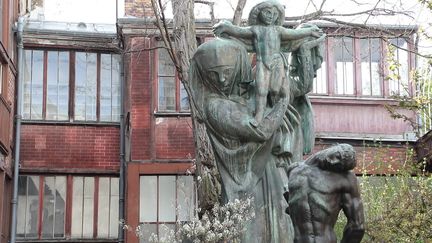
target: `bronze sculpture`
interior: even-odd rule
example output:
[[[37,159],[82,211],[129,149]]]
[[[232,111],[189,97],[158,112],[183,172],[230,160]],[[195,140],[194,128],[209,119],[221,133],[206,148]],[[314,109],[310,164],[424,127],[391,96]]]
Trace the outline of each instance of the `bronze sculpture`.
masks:
[[[312,151],[315,138],[311,105],[307,95],[312,89],[313,79],[322,62],[320,45],[326,36],[314,25],[304,24],[295,29],[287,29],[281,26],[283,22],[283,8],[275,1],[266,1],[254,7],[249,16],[249,27],[236,27],[225,21],[216,25],[213,32],[220,37],[202,44],[191,59],[190,78],[193,98],[199,121],[204,122],[215,154],[216,164],[221,178],[222,190],[222,203],[237,199],[253,197],[256,218],[248,225],[241,242],[294,242],[294,232],[290,216],[285,213],[288,204],[284,197],[285,190],[288,186],[287,172],[290,164],[301,161],[304,155]],[[257,52],[257,67],[253,71],[247,52]],[[290,61],[287,56],[287,52],[291,53]]]
[[[347,219],[347,223],[343,234],[342,243],[357,243],[361,241],[364,233],[364,220],[363,207],[355,174],[350,171],[356,166],[355,153],[353,147],[347,144],[339,144],[317,153],[309,158],[304,162],[291,165],[289,169],[289,210],[295,231],[295,238],[294,242],[299,243],[319,242],[332,243],[336,243],[336,236],[333,229],[339,214],[342,209]]]

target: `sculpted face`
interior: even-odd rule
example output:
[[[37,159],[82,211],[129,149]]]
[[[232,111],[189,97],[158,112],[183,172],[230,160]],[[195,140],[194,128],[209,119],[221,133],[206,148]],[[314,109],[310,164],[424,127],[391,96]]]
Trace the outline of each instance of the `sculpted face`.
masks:
[[[273,6],[273,8],[265,7],[267,8],[263,8],[259,14],[259,16],[258,16],[261,22],[266,25],[273,25],[278,16],[278,12],[277,11]]]
[[[233,81],[234,77],[234,66],[228,65],[222,65],[220,66],[210,67],[206,69],[206,74],[208,82],[210,82],[216,85],[224,94],[228,94],[230,90],[231,86],[231,82]]]
[[[341,145],[334,146],[326,150],[326,158],[320,161],[319,166],[322,169],[331,171],[340,172],[351,170],[356,166],[355,156],[355,152],[352,146],[345,144],[339,144]]]

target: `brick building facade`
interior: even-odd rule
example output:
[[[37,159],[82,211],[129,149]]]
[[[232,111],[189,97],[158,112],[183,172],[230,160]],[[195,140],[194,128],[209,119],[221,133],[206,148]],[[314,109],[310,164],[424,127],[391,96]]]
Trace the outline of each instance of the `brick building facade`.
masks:
[[[15,86],[17,75],[16,45],[12,27],[18,15],[18,2],[11,0],[6,0],[0,2],[0,243],[8,242],[10,229],[10,213],[12,194],[12,185],[14,138],[14,115],[16,111],[15,102]]]
[[[18,226],[17,236],[19,242],[119,242],[119,207],[123,201],[121,176],[122,158],[126,162],[125,193],[125,223],[129,226],[124,240],[131,243],[139,241],[133,229],[144,222],[143,234],[145,239],[152,233],[163,233],[165,228],[174,229],[176,221],[188,221],[196,200],[193,177],[194,142],[192,136],[192,123],[184,90],[164,50],[153,48],[160,45],[157,31],[147,17],[152,15],[149,0],[133,1],[125,0],[125,15],[136,18],[120,18],[116,25],[53,22],[27,19],[23,35],[25,58],[20,172],[18,194]],[[412,142],[409,137],[413,131],[405,122],[391,119],[383,105],[393,101],[389,97],[392,93],[401,92],[403,83],[392,83],[385,78],[386,69],[385,58],[387,50],[383,41],[365,37],[362,32],[346,39],[341,31],[329,26],[323,26],[329,37],[325,44],[325,60],[310,96],[314,110],[317,137],[315,152],[337,143],[348,142],[356,148],[359,165],[356,172],[376,174],[388,173],[404,162]],[[1,80],[9,80],[8,98],[0,97],[0,105],[9,99],[13,104],[14,63],[3,62],[11,71]],[[198,36],[201,42],[212,37],[210,22],[200,22]],[[10,162],[13,106],[8,106],[10,129],[5,152],[5,160]],[[405,53],[400,55],[407,67],[414,67],[414,56]],[[403,40],[396,39],[395,43],[410,49],[414,49],[408,36]],[[7,168],[1,171],[3,185],[7,185],[10,173]],[[374,68],[381,68],[380,77],[373,76]],[[350,73],[351,77],[340,75],[342,71]],[[364,48],[369,50],[364,58]]]

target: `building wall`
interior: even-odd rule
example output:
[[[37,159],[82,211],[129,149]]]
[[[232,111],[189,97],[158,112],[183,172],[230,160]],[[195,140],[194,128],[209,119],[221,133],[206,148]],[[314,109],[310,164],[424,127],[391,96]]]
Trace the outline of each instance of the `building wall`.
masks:
[[[110,171],[114,172],[118,170],[119,166],[119,130],[118,126],[108,126],[62,125],[40,124],[25,124],[22,126],[21,155],[22,160],[21,165],[22,171],[41,172],[57,171],[68,172],[76,171],[87,172],[101,171],[105,172]]]
[[[183,114],[166,114],[156,112],[157,90],[155,87],[155,71],[154,52],[144,50],[141,52],[135,52],[126,56],[126,63],[129,63],[127,85],[129,94],[129,107],[127,108],[130,113],[131,161],[151,161],[190,160],[194,155],[194,145],[192,137],[192,126],[190,117]],[[154,44],[150,38],[133,37],[128,42],[133,50],[138,50],[148,48]]]
[[[9,238],[10,227],[12,186],[12,178],[14,139],[14,130],[15,98],[15,83],[17,75],[16,56],[14,38],[12,27],[18,12],[18,1],[10,0],[1,1],[0,16],[0,63],[2,72],[0,72],[0,161],[0,243],[8,242]]]

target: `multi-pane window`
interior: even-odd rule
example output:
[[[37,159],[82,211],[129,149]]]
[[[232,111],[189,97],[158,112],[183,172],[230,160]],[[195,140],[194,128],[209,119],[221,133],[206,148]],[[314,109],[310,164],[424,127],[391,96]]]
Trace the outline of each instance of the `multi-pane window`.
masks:
[[[326,60],[327,50],[326,46],[324,46],[323,56],[324,58],[320,68],[316,71],[316,76],[313,81],[313,89],[312,93],[317,94],[327,94],[328,90],[327,77],[327,71],[328,69]]]
[[[191,220],[195,212],[195,190],[193,176],[159,175],[161,176],[140,176],[140,207],[139,219],[141,224],[143,225],[141,234],[143,234],[142,240],[146,242],[152,234],[156,234],[161,237],[170,230],[176,230],[176,222],[185,222]]]
[[[381,46],[381,40],[377,38],[368,38],[364,39],[360,39],[360,45],[361,75],[362,91],[362,95],[367,96],[382,96],[382,80],[383,74],[381,66],[382,64],[382,59],[381,57],[383,53]]]
[[[23,118],[26,119],[39,120],[43,118],[43,97],[44,89],[43,85],[44,81],[43,73],[44,69],[44,51],[36,50],[25,50],[24,84],[23,93],[24,94],[23,103]]]
[[[65,216],[66,194],[66,176],[19,176],[18,199],[18,210],[17,233],[17,237],[28,238],[42,238],[46,239],[59,238],[63,238],[65,235]]]
[[[120,59],[119,55],[84,52],[55,51],[39,50],[25,50],[24,90],[23,109],[23,115],[24,119],[36,120],[83,121],[94,121],[115,122],[119,121],[120,99],[120,66],[119,68]]]
[[[119,223],[118,219],[119,179],[117,178],[103,177],[73,177],[72,212],[71,238],[117,238]]]
[[[375,97],[383,97],[395,94],[407,95],[409,92],[409,67],[410,61],[409,46],[406,39],[402,38],[388,40],[394,48],[386,48],[386,42],[379,38],[374,38],[362,37],[356,38],[339,36],[341,37],[329,37],[325,43],[324,60],[320,68],[317,72],[317,76],[314,80],[312,93],[317,94],[336,96],[352,96]],[[398,65],[396,70],[387,70],[384,68],[390,66],[384,61],[388,61],[391,56],[394,60],[392,61]],[[390,73],[392,78],[385,79]]]
[[[342,38],[335,38],[333,44],[334,57],[335,71],[334,81],[335,89],[335,93],[341,95],[353,95],[355,87],[354,82],[354,65],[353,42],[353,38],[344,37]]]
[[[47,68],[46,111],[46,120],[67,120],[68,118],[69,85],[69,53],[65,52],[49,51],[47,58]]]
[[[18,199],[18,216],[17,235],[19,238],[32,239],[62,239],[66,238],[83,239],[99,238],[108,239],[117,237],[119,222],[118,224],[119,179],[114,177],[92,177],[70,176],[19,176]],[[65,217],[69,211],[70,218]]]
[[[158,111],[163,112],[182,112],[189,111],[189,102],[186,91],[183,85],[177,77],[175,67],[171,59],[167,50],[163,48],[159,48],[157,51],[157,60],[158,100]]]
[[[396,72],[396,75],[392,75],[393,78],[389,79],[389,91],[390,95],[409,95],[409,86],[408,88],[409,80],[409,56],[407,51],[408,49],[408,45],[407,41],[403,38],[396,38],[389,40],[391,46],[389,47],[392,54],[393,61],[398,64],[398,68],[394,71],[388,71],[391,72]]]

